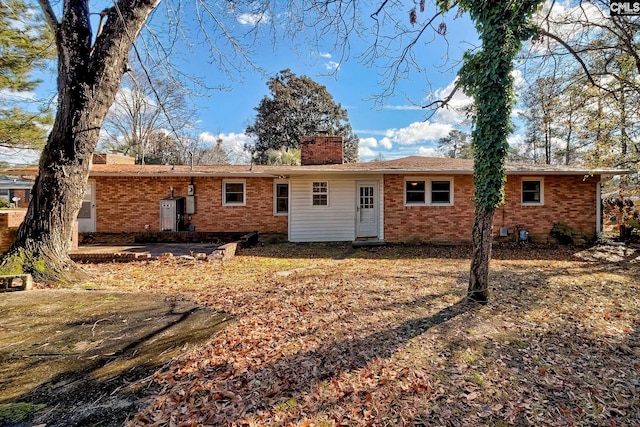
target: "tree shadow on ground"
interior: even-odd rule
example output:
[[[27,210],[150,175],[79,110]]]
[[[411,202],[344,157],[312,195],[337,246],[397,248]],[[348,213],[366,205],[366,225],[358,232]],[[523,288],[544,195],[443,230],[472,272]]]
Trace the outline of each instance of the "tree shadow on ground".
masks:
[[[49,426],[118,426],[139,409],[138,398],[153,391],[144,387],[144,380],[163,365],[195,345],[209,340],[214,333],[225,326],[231,316],[203,309],[188,301],[172,299],[159,295],[104,293],[100,292],[34,291],[5,298],[0,306],[3,322],[14,330],[11,344],[0,346],[0,369],[2,373],[0,403],[7,404],[22,402],[47,405],[25,424],[9,419],[0,419],[0,425],[11,426],[42,424]],[[29,313],[38,319],[30,324],[23,317]]]
[[[440,331],[476,315],[458,317],[480,307],[462,300],[429,316],[411,319],[389,328],[363,336],[363,328],[352,333],[356,338],[349,337],[329,342],[311,351],[304,351],[261,365],[259,356],[255,360],[255,365],[241,371],[233,362],[221,361],[217,364],[192,365],[189,378],[185,378],[179,373],[175,373],[171,380],[183,383],[175,387],[166,387],[169,393],[186,393],[176,399],[195,399],[196,403],[189,407],[201,412],[196,415],[171,413],[183,422],[201,415],[206,424],[229,425],[267,414],[272,423],[276,422],[277,408],[297,399],[313,399],[317,390],[341,381],[343,374],[367,368],[378,359],[389,359],[411,340],[438,326]],[[591,286],[602,286],[602,280],[612,281],[626,273],[615,270],[615,275],[607,276],[612,270],[609,264],[576,261],[572,264],[541,263],[532,267],[530,263],[521,263],[514,269],[511,263],[504,263],[492,273],[492,283],[499,283],[495,298],[478,316],[478,323],[492,315],[502,316],[510,321],[498,326],[516,325],[523,314],[546,306],[545,291],[557,303],[567,298],[567,294],[574,291],[589,295],[577,273],[594,275]],[[536,344],[535,336],[524,341],[519,336],[536,333],[540,326],[534,325],[533,329],[519,331],[520,335],[512,338],[506,335],[507,351],[512,359],[527,360],[522,346]],[[437,300],[438,295],[431,295],[404,302],[387,302],[383,299],[366,309],[383,310],[387,308],[429,308],[432,297]],[[568,323],[558,324],[556,329],[541,334],[542,339],[558,342],[569,339],[580,331]],[[304,414],[311,417],[334,409],[331,402],[318,404]],[[312,279],[305,276],[290,279],[303,288]],[[152,410],[171,412],[174,408],[162,402]],[[575,282],[557,284],[555,278],[565,275]],[[460,282],[464,275],[458,271],[451,282]],[[283,294],[295,291],[295,286],[282,288]],[[585,348],[596,341],[584,336]],[[371,297],[359,288],[359,297],[366,299]],[[411,273],[422,281],[428,276]],[[202,374],[201,383],[190,380]],[[237,351],[247,352],[239,343]],[[420,419],[416,418],[415,425],[423,425]],[[209,355],[205,352],[200,357],[206,360]],[[197,402],[202,398],[209,406]],[[605,356],[605,352],[598,352],[597,356]],[[508,417],[494,418],[497,422]],[[571,316],[570,311],[562,316]],[[456,322],[447,322],[457,317]],[[558,260],[549,255],[548,259]],[[553,352],[544,355],[554,356]],[[429,419],[425,413],[423,419]]]
[[[238,416],[249,416],[307,392],[323,381],[329,381],[342,373],[346,373],[364,368],[373,361],[390,357],[410,340],[456,317],[480,307],[476,304],[462,300],[441,310],[430,316],[406,321],[396,327],[373,333],[361,338],[340,340],[311,351],[303,352],[243,371],[237,371],[232,364],[224,362],[217,366],[207,366],[207,377],[216,383],[216,389],[226,391],[222,394],[213,393],[209,400],[209,414],[203,418],[206,425],[232,425],[238,421]],[[201,415],[187,414],[185,419],[194,419]],[[203,395],[209,394],[210,390],[202,390]],[[180,420],[182,415],[175,414]]]

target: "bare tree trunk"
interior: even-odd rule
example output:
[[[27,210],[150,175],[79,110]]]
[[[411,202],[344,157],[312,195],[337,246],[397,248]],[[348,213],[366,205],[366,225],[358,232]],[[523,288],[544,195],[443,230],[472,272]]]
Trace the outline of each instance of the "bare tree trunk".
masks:
[[[109,107],[113,102],[126,66],[129,51],[134,39],[159,0],[119,1],[119,7],[106,11],[107,23],[92,45],[88,0],[65,1],[62,19],[58,22],[52,7],[47,0],[38,0],[55,35],[58,54],[58,105],[55,122],[39,161],[39,174],[34,185],[33,194],[25,219],[19,228],[16,239],[0,261],[0,273],[31,273],[37,281],[66,281],[76,279],[80,272],[68,255],[74,224],[85,190],[92,155],[97,143],[101,126]]]
[[[469,284],[467,296],[470,300],[481,303],[488,302],[489,264],[491,257],[493,220],[495,209],[487,209],[477,205],[472,233],[473,247]]]

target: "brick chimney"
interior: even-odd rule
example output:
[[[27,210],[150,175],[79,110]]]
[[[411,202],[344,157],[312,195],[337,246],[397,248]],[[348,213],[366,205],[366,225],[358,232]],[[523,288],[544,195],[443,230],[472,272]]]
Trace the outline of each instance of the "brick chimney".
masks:
[[[313,136],[304,136],[300,138],[301,161],[301,165],[318,165],[343,164],[343,138],[340,136],[315,135]]]
[[[92,164],[135,164],[135,158],[119,154],[101,153],[94,153],[92,157]]]

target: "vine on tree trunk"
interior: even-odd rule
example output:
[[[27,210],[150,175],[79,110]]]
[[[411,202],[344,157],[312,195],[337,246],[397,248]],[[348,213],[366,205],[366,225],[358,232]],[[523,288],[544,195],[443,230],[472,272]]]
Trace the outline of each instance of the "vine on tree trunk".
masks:
[[[470,13],[482,42],[482,49],[473,53],[465,53],[464,64],[459,74],[460,82],[466,93],[474,98],[476,108],[473,133],[474,161],[474,198],[476,206],[476,215],[473,228],[473,255],[467,296],[471,300],[485,303],[488,299],[488,277],[492,238],[493,217],[496,207],[504,200],[505,164],[508,147],[507,137],[512,129],[510,117],[514,100],[512,71],[514,59],[521,47],[522,41],[530,39],[537,31],[530,19],[542,0],[527,0],[521,1],[509,0],[493,1],[459,0],[459,6]],[[449,8],[452,4],[448,1],[438,1],[440,8]]]

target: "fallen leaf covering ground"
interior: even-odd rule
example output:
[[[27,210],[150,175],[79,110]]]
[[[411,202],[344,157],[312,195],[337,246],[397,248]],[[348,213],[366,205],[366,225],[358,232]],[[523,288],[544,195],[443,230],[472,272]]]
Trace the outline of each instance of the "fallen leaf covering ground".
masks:
[[[528,247],[495,249],[491,266],[491,301],[483,306],[464,304],[469,268],[469,249],[460,247],[398,246],[353,251],[349,246],[280,244],[248,249],[229,262],[178,262],[174,260],[91,266],[98,274],[89,286],[94,288],[183,294],[217,311],[234,314],[236,321],[215,336],[206,346],[190,352],[155,374],[153,381],[161,390],[129,424],[133,426],[509,426],[640,426],[640,266],[624,258],[613,262],[591,257],[578,258],[570,248]]]

